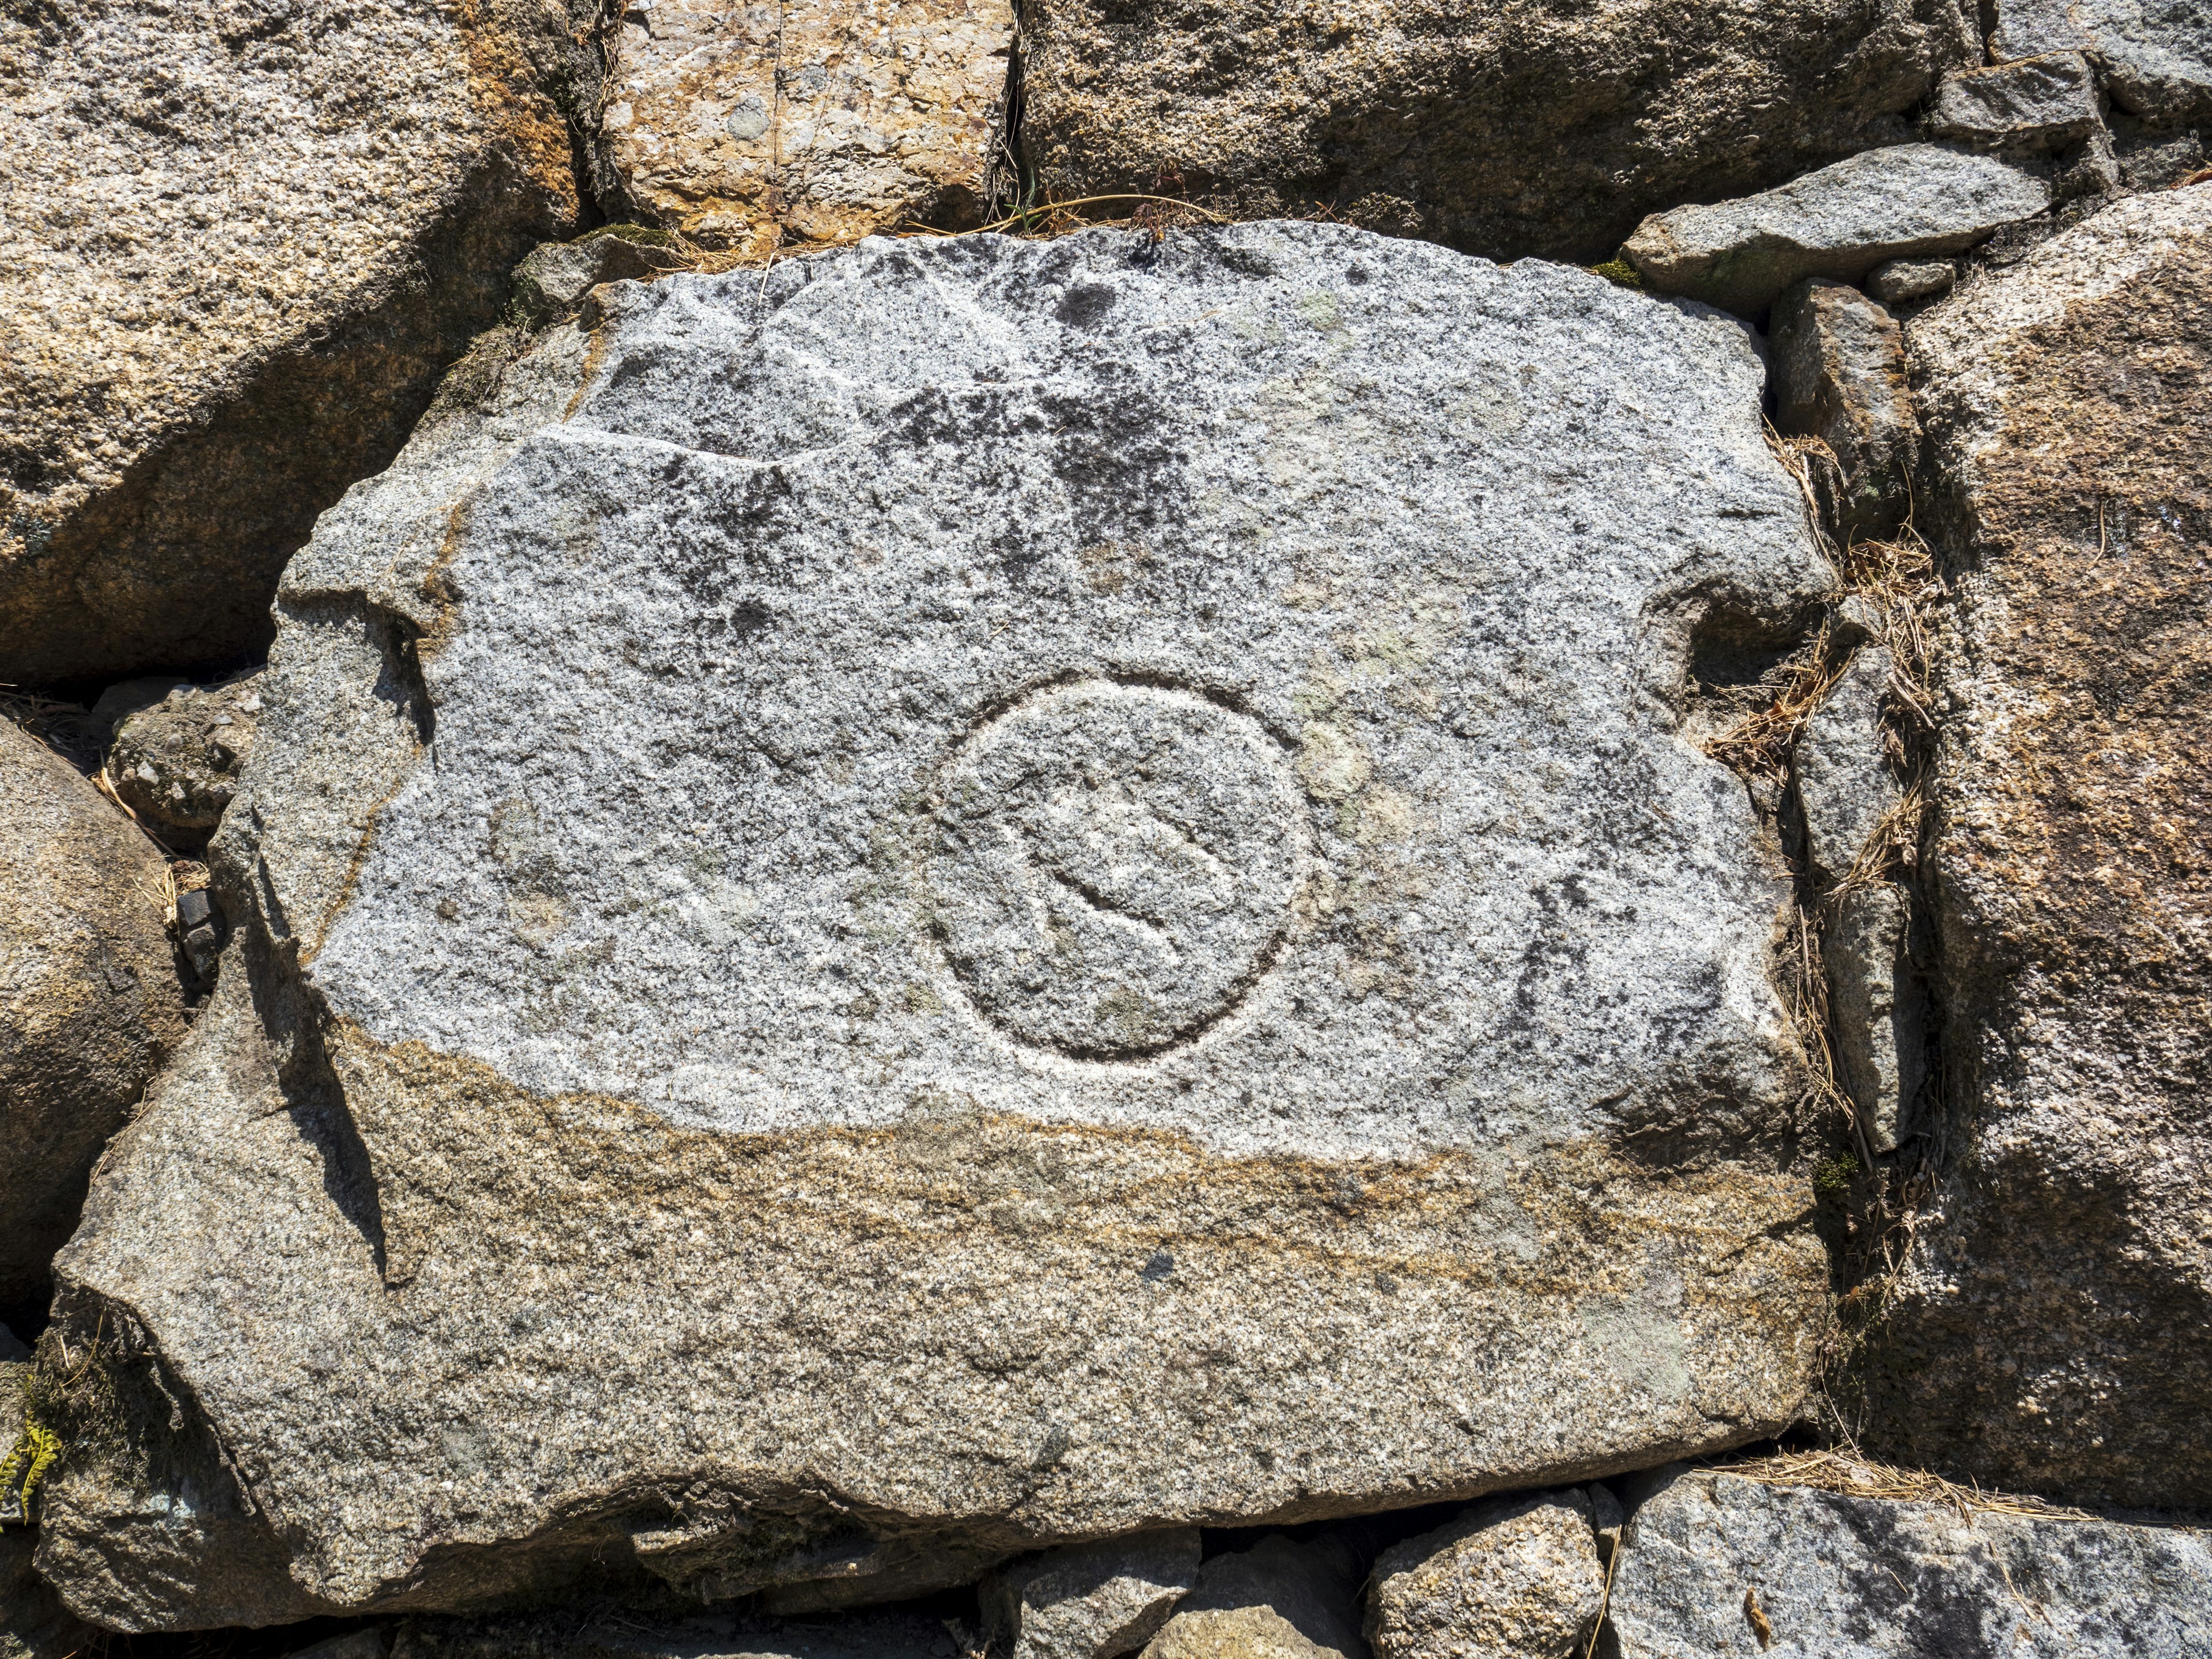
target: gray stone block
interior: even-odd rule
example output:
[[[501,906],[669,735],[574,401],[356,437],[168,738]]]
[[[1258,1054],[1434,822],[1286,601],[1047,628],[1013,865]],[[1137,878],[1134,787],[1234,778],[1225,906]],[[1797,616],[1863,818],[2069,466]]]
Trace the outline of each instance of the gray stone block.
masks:
[[[1928,123],[1931,135],[1990,149],[2057,149],[2079,142],[2102,128],[2095,82],[2087,59],[2078,52],[2055,52],[1948,76],[1941,84]]]

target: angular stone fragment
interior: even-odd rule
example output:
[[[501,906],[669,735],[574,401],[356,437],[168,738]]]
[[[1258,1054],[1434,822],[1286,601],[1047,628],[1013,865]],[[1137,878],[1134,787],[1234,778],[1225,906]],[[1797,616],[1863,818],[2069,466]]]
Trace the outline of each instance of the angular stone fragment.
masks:
[[[1886,758],[1881,702],[1893,670],[1888,650],[1870,645],[1860,649],[1808,720],[1793,757],[1793,781],[1807,838],[1807,858],[1815,873],[1832,884],[1850,873],[1887,814],[1897,804],[1900,793]]]
[[[610,234],[591,236],[574,242],[543,244],[524,258],[514,271],[514,300],[523,325],[537,329],[578,310],[592,288],[606,282],[649,278],[682,263],[667,251]]]
[[[1939,298],[1951,291],[1957,283],[1956,267],[1948,260],[1895,260],[1876,267],[1867,279],[1867,293],[1885,305],[1893,307]]]
[[[1198,1579],[1201,1538],[1195,1529],[1181,1528],[1066,1547],[1013,1566],[988,1580],[979,1593],[991,1650],[1011,1654],[1013,1659],[1113,1659],[1144,1646]]]
[[[1999,63],[2053,52],[2085,52],[2097,61],[2114,103],[2131,113],[2157,123],[2182,124],[2212,119],[2212,12],[2197,0],[1996,0],[1990,48]]]
[[[1955,1163],[1921,1225],[1872,1381],[1881,1407],[1875,1433],[1893,1458],[2023,1489],[2154,1505],[2211,1504],[2212,1217],[2204,1172],[2212,1163],[2202,1090],[2212,1070],[2212,763],[2203,737],[2211,721],[2212,647],[2202,623],[2212,501],[2200,435],[2212,424],[2212,190],[2201,186],[2123,201],[1917,319],[1907,330],[1917,395],[1941,489],[1925,504],[1952,570],[1955,611],[1937,661],[1945,712],[1938,763],[1937,899]]]
[[[1862,1498],[1691,1470],[1674,1478],[1636,1510],[1613,1579],[1607,1611],[1621,1659],[1706,1659],[1707,1655],[1767,1653],[1773,1659],[1917,1659],[1930,1654],[2014,1654],[2033,1659],[2188,1659],[2212,1644],[2212,1549],[2201,1532],[2078,1519],[2039,1518],[1937,1504]]]
[[[977,223],[994,125],[1005,89],[1015,19],[1008,0],[921,0],[892,6],[859,0],[804,0],[772,9],[723,0],[654,0],[624,13],[605,125],[612,155],[636,210],[706,246],[768,252],[788,234],[809,240],[846,241],[911,222]]]
[[[1911,1127],[1907,1120],[1925,1077],[1928,1035],[1925,998],[1908,951],[1911,905],[1905,888],[1881,880],[1845,893],[1822,941],[1840,1083],[1852,1104],[1868,1149],[1878,1156],[1895,1150]]]
[[[1276,1533],[1246,1551],[1217,1556],[1204,1565],[1194,1588],[1143,1652],[1144,1659],[1367,1659],[1358,1622],[1358,1561],[1342,1541],[1327,1538],[1303,1544]]]
[[[0,17],[0,107],[9,137],[9,203],[0,231],[0,681],[27,684],[223,661],[267,639],[275,578],[323,508],[395,453],[446,365],[505,302],[507,269],[533,241],[563,232],[578,211],[570,128],[562,112],[597,106],[592,8],[509,0],[455,7],[434,0],[373,0],[335,9],[239,0],[129,0],[67,14],[15,7]]]
[[[2077,52],[2052,53],[1950,75],[1941,83],[1928,125],[1933,136],[1990,149],[2005,148],[2055,149],[2079,142],[2102,126],[2095,82],[2086,58]]]
[[[1400,1544],[1383,1553],[1373,1569],[1364,1629],[1375,1659],[1567,1659],[1583,1653],[1601,1613],[1605,1586],[1589,1498],[1571,1490],[1553,1497],[1513,1499],[1477,1509],[1446,1527]]]
[[[1334,226],[1261,223],[1188,235],[888,241],[757,271],[611,286],[592,334],[564,324],[331,514],[290,570],[260,737],[210,859],[238,935],[191,1042],[123,1145],[68,1258],[67,1330],[126,1301],[149,1357],[233,1462],[276,1560],[256,1621],[330,1608],[480,1607],[578,1560],[727,1595],[842,1579],[855,1562],[982,1558],[1206,1518],[1319,1516],[1476,1495],[1756,1438],[1792,1419],[1825,1330],[1827,1271],[1793,1162],[1800,1062],[1765,971],[1784,884],[1740,782],[1691,744],[1705,641],[1790,626],[1832,581],[1760,429],[1761,367],[1740,323],[1532,261],[1511,268]],[[194,1625],[213,1506],[158,1508],[161,1473],[91,1460],[64,1469],[47,1527],[58,1583],[118,1626]],[[240,1596],[252,1551],[232,1540],[218,1569]]]
[[[51,1257],[76,1225],[88,1175],[104,1145],[127,1118],[155,1069],[184,1032],[182,996],[166,930],[165,862],[156,848],[88,782],[9,720],[0,720],[0,1310],[35,1310],[46,1302]]]
[[[1353,0],[1309,15],[1258,0],[1170,0],[1132,14],[1111,0],[1037,0],[1023,13],[1024,141],[1045,193],[1067,200],[1115,191],[1226,197],[1240,213],[1308,212],[1317,200],[1358,221],[1502,258],[1531,253],[1584,263],[1607,258],[1643,216],[1685,200],[1742,195],[1875,144],[1900,142],[1942,74],[1981,61],[1974,7],[1957,0],[1883,0],[1844,8],[1820,0],[1770,0],[1753,8],[1677,0],[1614,8],[1481,0]]]
[[[1785,432],[1816,436],[1826,441],[1840,472],[1825,514],[1838,540],[1881,539],[1894,534],[1911,509],[1911,480],[1917,456],[1918,433],[1907,384],[1902,331],[1883,307],[1849,285],[1816,277],[1790,290],[1774,307],[1771,377],[1777,400],[1776,422]]]
[[[2000,227],[2043,212],[2051,201],[2048,182],[2011,161],[1945,145],[1915,144],[1866,151],[1752,198],[1707,206],[1684,206],[1647,218],[1621,250],[1650,287],[1755,317],[1792,284],[1813,276],[1856,283],[1876,265],[1893,259],[1955,252],[1984,241]]]
[[[121,720],[106,758],[106,772],[118,798],[173,846],[191,849],[204,845],[233,798],[240,770],[252,748],[262,705],[258,673],[201,688],[183,687]]]

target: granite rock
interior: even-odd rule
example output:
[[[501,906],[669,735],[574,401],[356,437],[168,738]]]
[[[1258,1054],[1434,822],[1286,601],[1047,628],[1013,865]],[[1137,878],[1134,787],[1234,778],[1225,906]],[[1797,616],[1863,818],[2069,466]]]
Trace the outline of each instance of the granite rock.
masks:
[[[2000,227],[2044,212],[2051,199],[2048,181],[2011,161],[1942,144],[1910,144],[1865,151],[1749,198],[1675,208],[1647,218],[1623,246],[1623,254],[1654,290],[1694,298],[1752,317],[1766,309],[1794,283],[1817,276],[1855,283],[1886,261],[1960,252],[1988,239]]]
[[[89,1174],[104,1146],[131,1115],[150,1077],[185,1031],[182,995],[166,929],[165,861],[155,847],[85,779],[9,720],[0,722],[0,1310],[36,1310],[46,1300],[50,1259],[76,1225]]]
[[[34,1534],[22,1528],[0,1528],[0,1659],[70,1659],[100,1651],[106,1636],[71,1615],[33,1569]]]
[[[2113,102],[2130,113],[2161,124],[2212,121],[2212,13],[2196,0],[1996,0],[1990,50],[1999,63],[2054,52],[2084,52],[2096,61]]]
[[[1512,1499],[1479,1508],[1452,1523],[1394,1547],[1378,1559],[1372,1571],[1364,1632],[1376,1659],[1570,1659],[1583,1652],[1600,1617],[1606,1588],[1589,1499],[1583,1492]]]
[[[1867,1149],[1877,1157],[1895,1151],[1914,1127],[1913,1111],[1926,1076],[1929,1024],[1926,994],[1911,951],[1911,900],[1908,890],[1895,882],[1876,881],[1849,890],[1840,899],[1822,942],[1839,1084],[1851,1103]]]
[[[1927,123],[1932,136],[1989,149],[2057,149],[2081,142],[2102,127],[2096,83],[2087,59],[2078,52],[2055,52],[1947,76],[1940,86]]]
[[[1808,721],[1793,756],[1793,786],[1805,832],[1807,860],[1816,875],[1831,884],[1850,874],[1883,821],[1900,799],[1900,792],[1887,760],[1882,721],[1882,699],[1893,671],[1890,652],[1880,645],[1868,645],[1857,650]]]
[[[64,1266],[70,1333],[125,1306],[146,1340],[116,1386],[179,1399],[241,1481],[235,1498],[163,1510],[160,1469],[86,1456],[57,1480],[43,1549],[72,1603],[128,1629],[212,1623],[204,1577],[262,1622],[312,1611],[478,1608],[586,1561],[715,1596],[849,1578],[856,1560],[979,1559],[1153,1527],[1310,1519],[1594,1476],[1766,1435],[1795,1416],[1826,1334],[1826,1272],[1796,1160],[1802,1065],[1766,973],[1785,874],[1740,781],[1694,747],[1711,641],[1792,635],[1833,580],[1760,429],[1761,366],[1741,323],[1534,261],[1510,268],[1339,226],[1259,223],[1188,235],[880,241],[773,268],[603,288],[592,333],[563,324],[331,513],[288,572],[259,737],[210,860],[237,937],[191,1042],[110,1162]],[[234,1509],[262,1529],[206,1555]]]
[[[1358,0],[1310,13],[1249,0],[1227,5],[1176,0],[1133,13],[1109,0],[1037,0],[1023,12],[1023,138],[1042,191],[1063,200],[1133,190],[1214,199],[1240,213],[1304,214],[1324,201],[1340,216],[1494,256],[1605,260],[1644,216],[1686,200],[1745,195],[1871,146],[1903,141],[1942,73],[1981,61],[1974,7],[1954,0],[1881,0],[1845,7],[1824,0],[1776,0],[1752,8],[1675,0],[1607,9],[1557,0]]]
[[[1610,1589],[1609,1620],[1621,1659],[1704,1659],[1711,1654],[1764,1652],[1778,1659],[1917,1659],[1929,1655],[1999,1654],[2087,1659],[2185,1659],[2212,1643],[2212,1553],[2204,1534],[2173,1528],[1957,1510],[1948,1505],[1856,1498],[1692,1470],[1674,1477],[1635,1512]]]
[[[225,663],[269,638],[269,605],[283,562],[349,483],[389,462],[450,361],[505,302],[507,268],[535,241],[565,231],[580,210],[568,117],[598,100],[592,7],[512,1],[370,0],[336,9],[268,0],[125,0],[92,9],[12,8],[0,16],[0,106],[10,138],[0,261],[0,681],[28,684]]]
[[[1143,1659],[1368,1659],[1360,1634],[1357,1598],[1359,1584],[1357,1558],[1342,1540],[1326,1537],[1302,1544],[1276,1533],[1245,1551],[1218,1555],[1206,1563],[1193,1589],[1143,1651]]]
[[[2204,746],[2212,655],[2201,620],[2212,496],[2197,436],[2212,419],[2212,190],[2201,186],[2123,200],[1914,320],[1907,341],[1936,488],[1923,504],[1951,572],[1953,605],[1937,655],[1941,721],[1934,854],[1954,1160],[1922,1222],[1870,1377],[1884,1455],[2019,1489],[2159,1506],[2212,1504],[2212,1352],[2203,1335],[2212,1317],[2212,1137],[2202,1109],[2212,1036],[2203,1012],[2212,990],[2212,763]]]
[[[844,241],[915,221],[957,225],[977,223],[1015,27],[1010,0],[922,0],[890,7],[854,0],[805,0],[770,9],[723,0],[654,0],[624,11],[604,126],[633,210],[703,246],[766,254],[785,240]]]
[[[1815,277],[1789,290],[1773,308],[1771,374],[1778,426],[1784,432],[1820,437],[1827,446],[1839,476],[1827,480],[1823,514],[1838,543],[1893,537],[1910,513],[1919,434],[1908,389],[1902,331],[1883,307],[1848,284]]]
[[[106,758],[106,772],[118,797],[146,824],[173,846],[187,849],[203,847],[233,799],[240,769],[251,751],[261,706],[257,673],[203,687],[181,686],[120,721]]]
[[[1201,1551],[1200,1534],[1182,1528],[1066,1547],[1018,1564],[988,1579],[980,1591],[989,1650],[1019,1659],[1114,1659],[1143,1647],[1198,1580]]]
[[[1952,291],[1957,282],[1957,269],[1950,260],[1896,260],[1877,266],[1867,277],[1866,290],[1871,297],[1890,307],[1938,299]]]
[[[667,250],[613,234],[595,234],[571,242],[543,243],[523,258],[514,273],[514,306],[520,322],[528,328],[541,328],[580,309],[592,287],[612,281],[648,279],[683,263]]]

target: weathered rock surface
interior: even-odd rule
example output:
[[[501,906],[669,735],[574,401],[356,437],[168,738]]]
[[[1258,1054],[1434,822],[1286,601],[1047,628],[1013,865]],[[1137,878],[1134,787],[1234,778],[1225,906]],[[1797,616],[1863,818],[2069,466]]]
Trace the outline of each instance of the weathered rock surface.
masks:
[[[1844,894],[1821,945],[1827,976],[1839,1083],[1851,1102],[1868,1149],[1877,1156],[1894,1151],[1916,1125],[1914,1114],[1926,1076],[1929,1026],[1926,993],[1911,951],[1911,904],[1908,891],[1898,883],[1878,879]]]
[[[2102,126],[2096,83],[2087,59],[2078,52],[2056,52],[1948,76],[1939,88],[1928,122],[1932,135],[1987,148],[2061,149],[2086,138]]]
[[[1895,260],[1876,267],[1867,278],[1867,293],[1887,306],[1907,305],[1939,298],[1949,293],[1956,286],[1957,269],[1949,260]]]
[[[352,491],[291,567],[247,784],[210,850],[238,937],[193,1038],[111,1161],[64,1265],[68,1330],[126,1304],[146,1339],[118,1386],[182,1396],[243,1481],[234,1506],[161,1507],[160,1466],[85,1457],[57,1479],[43,1559],[75,1605],[129,1628],[486,1602],[589,1560],[714,1595],[847,1578],[856,1561],[992,1554],[1202,1519],[1314,1517],[1584,1477],[1767,1434],[1795,1414],[1824,1335],[1826,1271],[1792,1158],[1801,1065],[1765,972],[1784,883],[1740,783],[1686,739],[1714,638],[1784,636],[1832,580],[1759,428],[1760,364],[1739,323],[1532,261],[1509,268],[1334,226],[1262,223],[1190,236],[883,242],[773,269],[603,289],[596,332],[557,326],[498,380],[493,408],[430,423],[391,472]]]
[[[665,249],[634,241],[615,234],[594,234],[574,241],[541,244],[521,260],[514,274],[514,305],[523,325],[538,329],[579,310],[592,288],[612,281],[648,279],[683,263]]]
[[[1999,62],[2057,52],[2084,51],[2098,61],[2112,98],[2122,109],[2150,120],[2172,123],[2212,120],[2212,15],[2197,0],[1996,0],[1990,49]]]
[[[1197,1581],[1201,1555],[1200,1536],[1195,1529],[1178,1528],[1062,1547],[1018,1564],[988,1580],[979,1593],[990,1650],[1020,1659],[1113,1659],[1144,1646]]]
[[[69,1613],[50,1587],[39,1578],[33,1566],[34,1533],[21,1528],[0,1529],[0,1659],[70,1659],[100,1651],[105,1636]],[[6,1431],[12,1434],[14,1424],[11,1418]]]
[[[1872,145],[1900,141],[1942,73],[1981,61],[1974,9],[1954,0],[1881,0],[1856,7],[1790,0],[1744,9],[1679,0],[1606,10],[1559,0],[1359,0],[1310,15],[1250,0],[1230,5],[1181,0],[1131,14],[1106,0],[1036,0],[1024,15],[1024,137],[1044,191],[1066,200],[1114,191],[1221,193],[1243,211],[1306,213],[1318,199],[1358,221],[1492,255],[1604,259],[1645,215],[1681,201],[1755,191]]]
[[[75,1226],[92,1165],[109,1138],[125,1121],[159,1063],[184,1033],[182,996],[166,930],[165,862],[155,848],[86,780],[8,720],[0,720],[0,1310],[38,1306],[46,1300],[50,1259]]]
[[[803,1623],[708,1616],[684,1621],[641,1620],[627,1613],[580,1620],[573,1615],[557,1613],[536,1619],[474,1621],[416,1620],[403,1624],[392,1647],[391,1659],[953,1659],[961,1651],[941,1621],[915,1614],[855,1613]]]
[[[635,208],[705,246],[766,253],[786,238],[844,242],[912,221],[956,225],[978,223],[989,146],[1006,85],[1015,21],[1010,0],[925,0],[889,7],[849,0],[807,0],[773,9],[723,0],[657,0],[625,12],[605,122],[611,153]]]
[[[336,10],[238,0],[132,1],[69,14],[16,7],[0,18],[0,106],[10,138],[0,240],[0,681],[25,684],[224,661],[269,635],[268,605],[283,562],[349,482],[383,465],[398,447],[446,365],[505,302],[507,269],[533,241],[563,232],[578,211],[568,111],[596,104],[595,48],[571,39],[592,12],[510,0],[456,8],[425,0],[375,0]]]
[[[1884,818],[1897,805],[1901,794],[1887,758],[1882,722],[1882,699],[1894,669],[1887,648],[1869,643],[1857,649],[1819,707],[1809,715],[1793,757],[1793,781],[1806,835],[1808,861],[1814,872],[1831,884],[1850,873]]]
[[[1785,432],[1816,436],[1826,442],[1840,476],[1825,479],[1824,514],[1838,541],[1893,537],[1911,510],[1911,481],[1917,457],[1917,428],[1907,384],[1902,331],[1881,306],[1849,285],[1818,277],[1789,290],[1775,306],[1771,375],[1778,425]]]
[[[2204,744],[2212,653],[2202,621],[2212,503],[2199,436],[2212,419],[2212,190],[2200,186],[2124,201],[2035,249],[2017,265],[1923,314],[1907,331],[1917,394],[1941,489],[1926,505],[1953,569],[1956,623],[1939,662],[1943,702],[1937,895],[1948,1015],[1948,1089],[1960,1117],[1948,1135],[1958,1159],[1923,1224],[1874,1382],[1890,1455],[2022,1489],[2157,1505],[2212,1504],[2212,1213],[2205,1197],[2212,1154],[2202,1093],[2211,1068],[2212,764]]]
[[[1144,1659],[1367,1659],[1359,1632],[1358,1560],[1341,1540],[1326,1538],[1300,1544],[1278,1533],[1245,1551],[1219,1555],[1206,1562],[1193,1590],[1144,1650]]]
[[[1609,1620],[1622,1659],[1703,1659],[1713,1654],[1767,1652],[1777,1659],[1916,1659],[1937,1653],[2076,1656],[2080,1659],[2185,1659],[2212,1643],[2212,1551],[2203,1533],[2084,1520],[2038,1519],[1940,1505],[1846,1497],[1808,1488],[1774,1486],[1736,1477],[1686,1471],[1647,1500],[1632,1516],[1610,1591]]]
[[[1376,1561],[1370,1578],[1364,1634],[1376,1659],[1565,1659],[1583,1654],[1601,1614],[1606,1583],[1588,1496],[1572,1491],[1554,1496],[1515,1499],[1483,1506],[1448,1526],[1391,1547]]]
[[[261,705],[258,674],[204,687],[180,687],[119,722],[106,767],[117,795],[144,822],[176,846],[192,848],[204,844],[234,797],[240,769],[251,752]]]
[[[2006,159],[1942,144],[1911,144],[1866,151],[1747,199],[1676,208],[1646,219],[1623,246],[1623,254],[1654,290],[1694,298],[1752,317],[1768,307],[1792,284],[1816,276],[1856,283],[1878,264],[1896,259],[1960,252],[1986,240],[2001,226],[2037,215],[2050,205],[2048,180]]]

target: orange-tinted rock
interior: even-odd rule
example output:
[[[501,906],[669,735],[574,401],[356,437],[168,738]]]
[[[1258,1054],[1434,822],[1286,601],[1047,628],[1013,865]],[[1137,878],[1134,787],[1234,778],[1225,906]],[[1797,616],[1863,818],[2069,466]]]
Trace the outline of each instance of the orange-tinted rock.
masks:
[[[1956,614],[1944,651],[1938,900],[1948,1012],[1947,1176],[1925,1219],[1872,1375],[1880,1440],[1892,1456],[2017,1487],[2144,1504],[2212,1503],[2212,1135],[2203,1103],[2212,1063],[2212,480],[2203,436],[2212,426],[2212,187],[2135,198],[2043,246],[2020,264],[1924,314],[1908,330],[1916,390],[1940,485],[1929,507],[1952,566]]]

